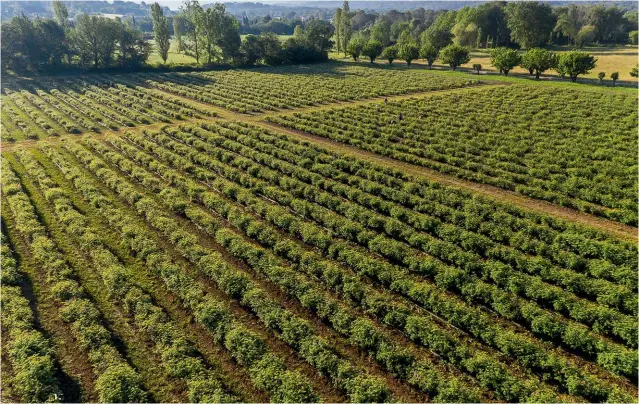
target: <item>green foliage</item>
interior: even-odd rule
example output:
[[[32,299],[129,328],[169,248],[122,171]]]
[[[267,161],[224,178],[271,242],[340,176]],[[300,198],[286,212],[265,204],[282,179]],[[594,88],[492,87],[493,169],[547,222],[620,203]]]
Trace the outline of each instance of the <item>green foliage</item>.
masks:
[[[360,35],[354,35],[348,42],[346,46],[346,53],[350,55],[356,62],[361,54],[363,49],[366,44],[366,41],[364,37]]]
[[[98,393],[100,401],[105,402],[140,402],[147,399],[147,395],[141,388],[141,381],[139,376],[127,365],[121,365],[109,367],[106,371],[99,376],[96,382],[96,389]]]
[[[387,47],[383,49],[381,56],[383,59],[387,60],[389,64],[393,64],[391,63],[398,58],[399,52],[396,46],[392,45]]]
[[[508,3],[504,10],[506,17],[507,25],[511,32],[511,37],[512,41],[517,43],[524,48],[529,48],[539,46],[547,42],[549,34],[555,25],[553,13],[551,6],[545,3],[540,3],[536,1],[528,1],[526,2],[516,2]]]
[[[419,56],[427,61],[430,70],[432,69],[432,65],[439,55],[439,50],[434,46],[429,43],[423,43],[421,49],[420,47]]]
[[[362,49],[362,54],[370,59],[371,63],[373,63],[377,57],[381,55],[383,48],[382,43],[378,41],[369,39]]]
[[[533,48],[526,51],[521,58],[521,66],[526,69],[528,69],[530,74],[535,76],[538,79],[543,72],[557,67],[557,55],[554,53],[544,49],[537,48]]]
[[[490,53],[491,59],[491,64],[498,69],[502,73],[507,76],[509,71],[513,68],[517,66],[522,63],[522,58],[516,50],[502,47],[503,48],[498,48],[492,49]]]
[[[402,60],[406,61],[407,65],[410,66],[411,62],[419,57],[419,48],[415,44],[411,43],[407,43],[402,45],[398,48],[398,58]]]
[[[637,45],[639,42],[639,31],[635,30],[629,33],[629,43],[632,45]]]
[[[468,63],[470,59],[469,49],[465,47],[457,45],[450,45],[443,48],[439,53],[439,58],[441,62],[450,66],[452,70],[456,70],[458,66]]]
[[[570,76],[571,81],[575,82],[578,76],[589,73],[593,69],[596,67],[596,58],[586,53],[575,51],[566,52],[559,55],[556,69],[560,74]]]
[[[593,43],[596,37],[596,28],[591,25],[584,25],[579,31],[575,39],[576,44],[581,50],[585,46],[587,46]]]
[[[151,8],[152,14],[154,36],[155,44],[162,60],[166,63],[170,46],[170,41],[169,22],[168,18],[164,15],[161,7],[158,3],[154,3]]]

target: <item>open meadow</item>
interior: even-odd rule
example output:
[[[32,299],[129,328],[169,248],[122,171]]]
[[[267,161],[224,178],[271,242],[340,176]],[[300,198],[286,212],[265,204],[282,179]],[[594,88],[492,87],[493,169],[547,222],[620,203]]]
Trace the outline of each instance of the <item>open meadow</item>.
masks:
[[[334,62],[329,64],[182,73],[95,74],[70,77],[13,78],[2,83],[2,300],[4,380],[3,398],[30,401],[251,401],[304,402],[459,401],[629,402],[637,399],[637,204],[637,100],[635,91],[579,85],[488,80],[467,74]]]

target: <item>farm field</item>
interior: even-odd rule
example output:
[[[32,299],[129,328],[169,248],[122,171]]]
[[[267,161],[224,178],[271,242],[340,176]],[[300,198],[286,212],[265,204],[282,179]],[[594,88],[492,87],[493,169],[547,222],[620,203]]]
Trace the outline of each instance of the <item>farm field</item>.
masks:
[[[327,64],[183,73],[100,74],[6,80],[2,95],[2,356],[3,400],[26,402],[631,402],[637,401],[638,338],[637,189],[637,98],[630,90],[547,83],[479,81],[468,75],[331,62]],[[541,205],[536,210],[499,199],[499,192],[512,192]],[[553,214],[557,208],[597,219],[602,225]],[[461,181],[457,187],[430,179],[429,172]],[[496,189],[494,194],[474,192],[463,181]],[[627,238],[607,230],[608,226],[622,226]]]
[[[347,65],[337,65],[330,69],[314,66],[293,66],[280,69],[262,69],[234,70],[204,73],[144,73],[113,75],[105,74],[72,77],[32,79],[12,79],[4,83],[2,98],[2,123],[3,141],[36,139],[68,133],[101,132],[152,124],[210,117],[215,115],[208,106],[246,113],[301,107],[323,103],[361,99],[385,95],[392,95],[446,89],[476,84],[478,80],[424,74],[423,72],[408,72],[404,69],[369,69]]]
[[[616,93],[518,85],[477,89],[471,92],[438,94],[428,98],[403,100],[385,105],[380,103],[267,117],[272,122],[355,146],[397,159],[426,167],[465,179],[492,185],[633,225],[637,225],[637,135],[637,95],[630,92]]]

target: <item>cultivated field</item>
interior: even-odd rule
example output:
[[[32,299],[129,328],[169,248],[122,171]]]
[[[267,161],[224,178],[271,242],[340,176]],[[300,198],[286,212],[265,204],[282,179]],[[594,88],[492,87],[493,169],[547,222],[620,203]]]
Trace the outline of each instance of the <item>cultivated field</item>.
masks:
[[[299,130],[354,145],[367,150],[473,181],[485,183],[633,225],[637,225],[637,135],[637,99],[633,92],[617,93],[559,88],[511,85],[460,93],[451,92],[422,99],[409,99],[384,105],[377,103],[354,107],[268,117],[270,121]]]
[[[637,94],[627,90],[533,83],[481,83],[466,75],[344,64],[188,73],[150,73],[14,80],[4,86],[2,113],[2,321],[3,399],[24,401],[287,402],[419,402],[436,401],[473,402],[629,402],[637,400],[637,273],[636,218]]]

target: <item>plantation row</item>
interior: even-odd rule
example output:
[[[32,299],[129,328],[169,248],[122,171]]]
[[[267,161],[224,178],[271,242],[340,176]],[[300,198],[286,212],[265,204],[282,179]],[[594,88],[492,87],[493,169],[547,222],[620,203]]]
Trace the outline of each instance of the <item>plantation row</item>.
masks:
[[[612,371],[624,373],[627,372],[628,377],[633,377],[632,369],[636,367],[635,359],[634,361],[633,356],[633,351],[629,350],[625,353],[623,353],[624,349],[619,347],[614,348],[614,344],[606,348],[601,349],[606,349],[610,348],[612,350],[605,353],[605,355],[603,352],[599,361],[601,365],[606,366],[606,360],[612,360],[616,364],[610,368]],[[316,234],[309,236],[311,237],[306,237],[302,230],[297,230],[297,235],[305,241],[310,244],[312,244],[313,237],[320,237]],[[565,335],[566,338],[575,338],[577,334],[583,334],[576,329],[568,331],[568,328]],[[389,267],[383,267],[379,270],[386,270],[382,273],[388,274],[385,276],[392,276],[393,269]],[[273,217],[280,218],[287,215],[285,210],[283,211],[277,212],[277,214],[273,214]],[[368,265],[360,267],[360,270],[371,272],[371,266],[369,261]],[[326,236],[328,237],[324,239],[324,250],[328,250],[330,248],[326,247],[329,241],[330,234]],[[357,251],[357,249],[349,249],[348,253],[341,252],[339,253],[348,254],[355,254]],[[180,162],[175,164],[178,167],[184,167],[185,161]],[[561,373],[563,370],[556,369],[549,372],[553,372]],[[621,367],[625,367],[626,370],[621,370],[621,368],[615,368],[620,365]],[[335,241],[333,238],[333,248],[340,248],[335,246]],[[273,235],[271,233],[270,237],[266,237],[266,239],[272,239]],[[173,178],[174,176],[172,173],[168,178]],[[397,271],[393,271],[398,275],[396,276],[401,276]],[[323,247],[318,244],[314,245],[321,248]],[[423,282],[419,286],[426,286]],[[159,192],[160,187],[154,191]],[[285,221],[291,220],[290,218],[286,218]],[[249,233],[251,228],[249,225],[248,229]],[[439,295],[436,297],[440,298],[443,296]],[[632,324],[632,320],[629,320],[631,326]],[[625,328],[628,330],[632,330],[632,328]],[[493,326],[492,328],[494,331],[496,327]],[[535,313],[539,316],[539,311]],[[329,256],[331,253],[329,250],[328,252]],[[184,191],[189,192],[186,188]],[[132,174],[136,176],[140,174]],[[229,193],[233,193],[233,191],[229,191]],[[223,214],[221,211],[217,213]],[[410,296],[410,292],[408,292],[409,298]],[[431,306],[434,302],[430,302]],[[462,324],[454,324],[459,326]],[[149,148],[149,145],[144,146]],[[276,219],[271,218],[272,221]],[[157,163],[153,164],[157,166]],[[354,265],[351,262],[350,265]],[[441,315],[442,313],[436,313]],[[186,165],[188,168],[188,163]],[[250,172],[253,170],[249,170]]]
[[[215,239],[256,270],[261,271],[290,295],[331,323],[338,332],[349,335],[349,342],[369,351],[374,358],[398,376],[424,391],[433,394],[437,393],[437,400],[477,400],[474,395],[469,396],[474,390],[472,386],[462,387],[448,377],[438,374],[425,359],[419,361],[403,349],[393,349],[391,341],[378,331],[363,318],[347,314],[347,308],[336,299],[323,292],[321,288],[313,288],[309,280],[280,264],[263,249],[254,247],[242,241],[241,237],[215,225],[214,216],[207,215],[201,208],[188,209],[188,201],[178,199],[176,205],[165,204],[165,208],[175,209],[176,213],[183,210],[187,217],[202,228],[206,229]],[[534,392],[542,397],[554,397],[540,389],[531,381],[525,385],[499,386],[501,379],[506,378],[505,383],[510,383],[510,378],[507,372],[487,372],[492,366],[489,356],[481,355],[474,357],[468,353],[454,350],[448,354],[454,358],[458,355],[470,356],[464,364],[471,370],[477,372],[485,384],[496,386],[510,397],[513,388],[522,389],[514,394],[530,394]],[[429,341],[428,324],[422,325],[417,319],[428,322],[428,317],[420,317],[406,320],[407,330],[412,330],[413,339]],[[68,146],[82,161],[104,174],[102,164],[79,146]],[[153,184],[154,177],[133,171],[131,175],[143,184]],[[162,210],[156,209],[152,216],[166,225],[168,219]],[[162,193],[163,198],[173,201],[176,195],[168,190]],[[401,313],[386,319],[390,326],[395,321],[401,321]],[[350,294],[360,295],[357,289],[352,290],[353,285],[344,284],[345,291],[351,290]],[[448,343],[441,347],[445,352],[456,345]],[[174,235],[178,228],[170,226],[165,230]],[[111,180],[112,187],[118,187],[122,193],[123,186]],[[434,333],[439,338],[431,343],[444,343],[438,333]],[[138,209],[149,209],[140,206],[140,202],[133,202]],[[377,299],[378,311],[382,300]],[[157,188],[150,188],[156,193],[161,191]],[[151,213],[145,213],[148,219]],[[143,203],[148,206],[149,201]]]
[[[514,85],[500,88],[480,89],[470,92],[445,94],[384,104],[372,104],[305,113],[267,117],[271,122],[342,142],[400,160],[430,168],[465,179],[489,184],[632,225],[637,225],[637,163],[637,102],[634,96],[602,91],[573,91],[560,88]]]
[[[632,351],[629,351],[623,354],[623,348],[615,347],[615,344],[609,345],[603,341],[595,342],[599,339],[595,337],[588,337],[583,335],[577,339],[582,338],[587,339],[577,342],[576,338],[576,334],[583,334],[583,332],[578,331],[578,327],[567,325],[565,331],[562,331],[555,328],[550,330],[537,330],[536,332],[542,335],[546,334],[549,337],[554,337],[557,332],[564,335],[564,340],[570,348],[582,350],[585,352],[593,350],[600,350],[601,355],[600,360],[602,364],[613,357],[617,357],[617,360],[621,360],[626,365],[621,365],[621,363],[611,366],[611,368],[622,373],[627,372],[628,377],[632,375],[632,370],[635,366],[635,362],[632,358]],[[565,295],[567,296],[559,297],[555,296],[554,300],[567,306],[573,306],[567,310],[571,310],[573,315],[581,311],[582,314],[589,314],[583,316],[582,320],[591,321],[591,318],[587,315],[595,315],[595,318],[599,317],[600,321],[596,322],[594,326],[595,328],[602,329],[603,324],[609,320],[614,319],[608,325],[613,327],[609,330],[613,333],[619,332],[619,335],[624,334],[624,338],[629,345],[633,346],[636,333],[634,325],[634,319],[630,316],[625,316],[605,308],[595,305],[591,305],[586,302],[581,301],[573,296],[572,301],[573,301],[572,305],[567,303],[566,299],[570,294]],[[536,318],[538,328],[541,325],[539,317],[541,313],[538,310],[534,311],[529,311],[535,306],[525,306],[528,307],[526,311],[531,321]],[[500,310],[500,307],[496,305],[499,302],[503,303],[504,296],[499,297],[491,297],[494,301],[495,309]],[[256,172],[257,168],[250,168],[245,165],[243,168],[248,170],[252,173]],[[375,241],[370,243],[371,244],[377,243],[382,245],[384,241],[377,237]],[[469,283],[469,279],[460,278],[459,284]],[[397,250],[401,253],[405,253],[400,244],[399,248],[395,247],[393,251]],[[558,321],[558,319],[547,318],[548,324]],[[412,270],[424,273],[427,269],[418,268]],[[340,226],[352,229],[352,224],[349,226],[342,224]],[[324,242],[325,246],[329,243],[330,235]],[[274,198],[276,195],[267,194],[268,198]],[[181,152],[188,152],[188,148],[183,148]],[[630,299],[634,298],[636,301],[636,294],[634,297],[630,292]],[[524,313],[526,313],[521,308],[522,312],[520,315],[527,317]],[[541,287],[536,287],[537,293],[543,288]],[[501,310],[508,313],[505,307],[501,307]],[[324,221],[323,225],[328,226],[331,224]],[[364,238],[363,234],[356,237],[352,238]],[[411,263],[407,261],[406,266],[411,267]],[[617,366],[625,367],[625,371],[620,368],[617,368]],[[446,280],[450,283],[454,283],[454,280]],[[486,295],[486,299],[490,299],[490,294]],[[229,153],[225,158],[232,158]],[[585,309],[581,307],[590,307],[590,309]],[[536,317],[530,316],[533,312]],[[427,267],[430,272],[434,270]],[[369,234],[368,238],[372,240],[372,238]],[[516,317],[513,313],[509,315]],[[209,152],[214,152],[211,150],[206,150]],[[361,244],[366,245],[366,242],[362,243]],[[319,245],[317,246],[321,248],[323,246]],[[374,251],[377,252],[384,253],[381,251]],[[486,292],[491,291],[488,288]],[[616,331],[611,331],[612,329],[616,329]],[[507,308],[512,311],[511,307]],[[215,168],[210,166],[207,168]],[[261,192],[265,188],[261,188]],[[393,259],[397,257],[389,257]],[[426,265],[434,265],[430,263]],[[413,267],[416,264],[412,263]],[[495,290],[490,293],[495,293]],[[420,256],[420,258],[426,258],[421,256]],[[585,342],[588,340],[592,342]],[[293,203],[292,206],[296,206]],[[580,348],[579,345],[583,345]],[[627,359],[622,359],[624,357]],[[445,268],[440,269],[444,270]]]
[[[56,377],[55,359],[51,349],[51,343],[41,332],[36,329],[34,314],[20,287],[22,276],[18,270],[18,264],[11,250],[3,229],[1,244],[2,267],[1,282],[1,303],[3,308],[1,316],[4,337],[5,330],[8,337],[3,343],[11,366],[15,374],[13,382],[16,395],[28,402],[60,402],[64,399],[60,389],[59,382]],[[4,387],[5,393],[8,389],[5,383]]]
[[[2,105],[3,140],[7,141],[39,138],[67,133],[100,132],[107,130],[117,130],[123,127],[131,127],[159,122],[165,122],[210,116],[215,116],[212,112],[200,106],[164,93],[141,87],[134,88],[115,81],[109,75],[94,75],[78,78],[44,79],[30,80],[13,80],[5,84]]]
[[[268,110],[276,110],[302,107],[317,104],[362,99],[373,97],[461,87],[478,83],[475,79],[455,78],[430,74],[421,71],[398,68],[384,68],[374,69],[358,66],[336,65],[328,67],[323,65],[294,66],[248,70],[232,70],[216,72],[194,73],[155,73],[124,76],[127,80],[140,86],[155,88],[219,107],[242,113],[256,113]]]
[[[39,222],[37,214],[29,198],[25,193],[18,178],[3,159],[2,176],[2,190],[14,219],[16,228],[20,234],[31,247],[30,253],[41,270],[45,271],[48,280],[51,293],[59,308],[59,318],[69,326],[79,347],[86,351],[96,377],[96,388],[100,401],[110,402],[143,401],[147,397],[138,374],[127,362],[116,348],[109,332],[104,326],[99,311],[78,282],[74,278],[74,270],[68,266],[63,256],[49,236],[46,228]],[[43,364],[41,372],[35,372],[24,375],[16,374],[16,378],[24,377],[25,396],[30,393],[42,397],[50,397],[58,392],[52,377],[53,372],[50,365]],[[13,324],[10,319],[8,327],[20,327],[22,324]],[[39,347],[35,344],[34,348],[39,348],[46,353],[46,346]],[[57,400],[64,401],[61,396]],[[48,360],[45,356],[42,361]]]
[[[225,295],[255,315],[257,320],[351,401],[391,399],[391,386],[353,363],[354,358],[332,345],[305,315],[317,316],[352,348],[366,353],[390,376],[437,401],[515,401],[628,400],[637,395],[632,383],[636,375],[636,247],[588,230],[433,184],[244,124],[218,123],[174,128],[99,141],[86,138],[83,145],[66,143],[67,152],[46,146],[42,150],[77,190],[60,190],[28,152],[15,155],[67,231],[92,260],[107,289],[113,272],[127,285],[125,271],[105,243],[99,242],[100,228],[90,229],[87,213],[74,208],[73,198],[82,197],[121,235],[124,243],[166,286],[249,374],[252,385],[280,401],[315,400],[319,397],[302,375],[290,374],[283,363],[262,349],[245,361],[221,323],[242,326],[227,309],[220,323],[219,301],[214,312],[206,308],[209,296],[197,291],[198,283],[154,240],[157,233],[202,276],[211,279]],[[210,365],[195,355],[200,370],[182,373],[165,364],[166,373],[187,381],[189,398],[242,397],[235,391],[229,391],[221,381],[202,387],[198,383]],[[143,313],[164,311],[132,283],[113,292],[113,305],[131,295],[151,304],[141,312],[123,307],[125,313],[145,325]],[[258,274],[310,312],[300,317],[284,307],[252,278]],[[159,353],[176,348],[157,335],[153,325],[139,328],[153,340]],[[265,385],[262,371],[281,375],[273,385]],[[198,241],[204,233],[219,246],[215,251]],[[244,330],[239,334],[265,348],[268,344]],[[122,205],[113,201],[103,187],[118,195]],[[244,269],[230,263],[228,256],[240,261]]]

